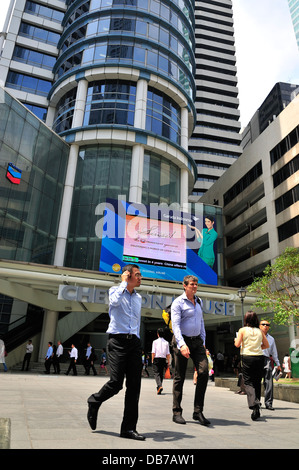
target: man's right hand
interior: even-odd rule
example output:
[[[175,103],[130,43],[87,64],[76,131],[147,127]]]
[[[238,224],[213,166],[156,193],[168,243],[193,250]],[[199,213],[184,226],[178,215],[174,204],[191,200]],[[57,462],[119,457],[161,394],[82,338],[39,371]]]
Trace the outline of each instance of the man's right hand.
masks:
[[[190,351],[187,345],[186,344],[182,346],[181,345],[180,351],[183,356],[188,359],[190,356]]]
[[[124,271],[126,272],[122,273],[121,277],[122,281],[128,282],[128,281],[130,277],[130,272],[128,271]]]

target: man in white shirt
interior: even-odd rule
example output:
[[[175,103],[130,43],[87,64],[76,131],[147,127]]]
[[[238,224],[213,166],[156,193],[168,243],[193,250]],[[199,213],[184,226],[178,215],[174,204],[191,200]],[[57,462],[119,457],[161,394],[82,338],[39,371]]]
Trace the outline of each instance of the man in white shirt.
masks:
[[[28,342],[26,346],[26,354],[25,352],[22,368],[21,370],[24,371],[24,370],[28,371],[32,353],[33,351],[33,347],[32,340],[28,340]],[[27,364],[26,369],[25,368],[25,364]]]
[[[70,361],[71,361],[68,369],[65,375],[68,375],[71,369],[73,370],[73,375],[77,375],[76,363],[78,358],[78,351],[73,343],[71,346],[72,350],[69,352],[70,356]]]
[[[63,347],[60,341],[57,342],[57,347],[56,352],[54,355],[53,359],[54,373],[60,374],[60,361],[63,354]]]
[[[169,343],[164,338],[164,330],[160,327],[157,332],[158,338],[157,340],[153,341],[152,346],[152,360],[154,376],[157,386],[157,394],[160,395],[163,389],[162,386],[165,368],[170,364],[170,358]]]

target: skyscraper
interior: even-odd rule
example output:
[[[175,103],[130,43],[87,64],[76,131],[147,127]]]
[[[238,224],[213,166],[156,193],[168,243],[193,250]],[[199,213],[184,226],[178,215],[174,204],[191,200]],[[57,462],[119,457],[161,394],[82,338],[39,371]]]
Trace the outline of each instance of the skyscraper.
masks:
[[[299,0],[288,0],[289,7],[290,11],[291,17],[293,24],[295,34],[298,47],[299,47]]]
[[[232,0],[226,0],[212,1],[208,0],[195,1],[195,37],[196,47],[195,51],[196,69],[195,79],[196,83],[196,98],[195,103],[197,116],[195,129],[189,142],[189,151],[197,165],[198,177],[190,200],[196,200],[209,189],[212,185],[241,154],[240,139],[239,107],[233,19]]]
[[[52,0],[44,1],[18,0],[11,3],[12,12],[0,63],[1,82],[22,102],[33,111],[70,144],[70,154],[65,193],[62,206],[63,222],[60,227],[54,264],[93,269],[98,267],[100,245],[95,233],[97,206],[108,197],[113,198],[123,195],[130,201],[146,203],[186,203],[196,179],[196,167],[188,152],[188,140],[194,128],[195,108],[194,6],[192,0],[176,0],[170,3],[156,0]]]

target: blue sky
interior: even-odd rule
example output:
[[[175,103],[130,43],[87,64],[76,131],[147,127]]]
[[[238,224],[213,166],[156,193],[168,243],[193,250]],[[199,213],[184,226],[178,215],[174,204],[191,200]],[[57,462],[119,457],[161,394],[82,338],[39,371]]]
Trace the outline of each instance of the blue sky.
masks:
[[[233,0],[236,45],[241,123],[244,127],[271,90],[275,83],[279,81],[299,84],[299,53],[291,20],[287,0]],[[10,0],[1,0],[0,23],[0,30],[3,25]]]

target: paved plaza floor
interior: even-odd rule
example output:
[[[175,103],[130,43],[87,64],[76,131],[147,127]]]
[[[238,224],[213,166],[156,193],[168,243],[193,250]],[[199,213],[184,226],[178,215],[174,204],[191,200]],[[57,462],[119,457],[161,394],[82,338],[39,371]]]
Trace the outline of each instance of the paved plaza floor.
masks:
[[[172,422],[172,380],[165,380],[163,384],[164,389],[161,395],[157,395],[154,378],[143,378],[139,410],[138,432],[146,436],[146,442],[137,442],[119,437],[120,425],[123,411],[124,389],[102,405],[99,411],[97,429],[92,432],[87,421],[87,399],[90,394],[98,391],[107,380],[107,376],[75,376],[34,374],[28,373],[4,373],[0,372],[0,418],[10,418],[11,426],[10,449],[94,449],[102,451],[102,455],[111,459],[115,450],[142,450],[150,455],[155,452],[192,454],[191,450],[206,449],[299,449],[299,404],[278,400],[274,402],[275,411],[269,411],[263,408],[261,418],[255,422],[251,420],[246,397],[235,394],[226,388],[217,387],[210,381],[208,385],[204,414],[211,422],[210,427],[203,427],[192,419],[193,408],[194,386],[191,379],[186,380],[184,388],[183,407],[183,415],[188,424],[179,425]]]

